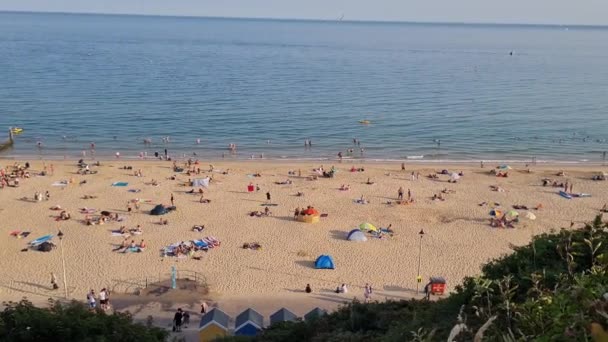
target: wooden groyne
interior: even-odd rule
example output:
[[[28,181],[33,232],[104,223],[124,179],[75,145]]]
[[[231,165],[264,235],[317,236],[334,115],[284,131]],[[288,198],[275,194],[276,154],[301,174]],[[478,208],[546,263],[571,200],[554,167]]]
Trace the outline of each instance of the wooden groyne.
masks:
[[[9,128],[9,136],[8,140],[3,143],[0,143],[0,151],[2,151],[9,148],[13,146],[14,142],[14,140],[12,128]]]

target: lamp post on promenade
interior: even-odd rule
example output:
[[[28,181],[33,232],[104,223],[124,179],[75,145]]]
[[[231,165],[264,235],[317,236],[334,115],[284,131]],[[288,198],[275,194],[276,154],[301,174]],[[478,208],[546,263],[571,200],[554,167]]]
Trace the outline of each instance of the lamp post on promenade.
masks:
[[[422,280],[422,278],[420,274],[421,262],[421,256],[422,240],[425,233],[422,228],[421,231],[417,234],[420,236],[419,243],[419,248],[418,263],[416,283],[416,292],[417,296],[419,292],[419,286]]]
[[[62,262],[63,278],[63,283],[65,294],[65,298],[67,299],[69,298],[67,281],[66,270],[64,252],[63,247],[63,243],[62,243],[64,235],[62,231],[60,229],[57,235],[60,241],[61,258]]]

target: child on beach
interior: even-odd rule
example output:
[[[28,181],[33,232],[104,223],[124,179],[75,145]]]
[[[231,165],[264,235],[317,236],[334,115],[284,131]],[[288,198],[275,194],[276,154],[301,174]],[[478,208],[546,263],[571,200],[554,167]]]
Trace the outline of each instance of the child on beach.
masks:
[[[364,288],[364,293],[365,303],[368,303],[371,299],[372,292],[372,288],[367,282]]]
[[[57,283],[56,275],[55,274],[51,272],[51,282],[52,288],[53,290],[57,290],[59,287]]]

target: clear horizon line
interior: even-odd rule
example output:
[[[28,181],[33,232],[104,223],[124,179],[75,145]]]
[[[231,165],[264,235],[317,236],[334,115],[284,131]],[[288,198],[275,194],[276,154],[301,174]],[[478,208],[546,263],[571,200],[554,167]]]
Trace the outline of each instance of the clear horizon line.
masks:
[[[592,28],[608,28],[608,24],[568,24],[546,23],[519,23],[515,22],[511,23],[501,22],[485,22],[481,21],[477,22],[457,21],[422,21],[400,20],[349,19],[348,20],[315,18],[259,17],[223,16],[187,15],[173,14],[157,14],[135,13],[116,13],[94,12],[47,11],[0,10],[0,13],[29,14],[44,14],[67,15],[87,15],[110,16],[129,16],[152,17],[178,18],[205,19],[253,20],[284,21],[321,22],[367,23],[400,24],[439,25],[483,25],[506,26],[525,26],[548,27],[569,27]]]

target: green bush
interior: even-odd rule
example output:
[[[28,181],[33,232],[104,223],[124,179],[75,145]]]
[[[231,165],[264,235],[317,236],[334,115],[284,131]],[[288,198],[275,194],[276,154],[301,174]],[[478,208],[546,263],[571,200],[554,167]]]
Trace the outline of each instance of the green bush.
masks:
[[[169,333],[163,329],[134,323],[130,314],[126,313],[107,314],[102,311],[92,311],[85,305],[75,301],[65,304],[50,300],[50,308],[38,308],[25,299],[17,303],[13,302],[4,303],[5,308],[0,314],[0,341],[13,342],[25,342],[34,341],[38,342],[51,341],[114,342],[165,341]]]

